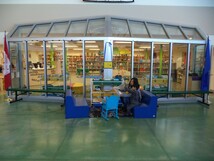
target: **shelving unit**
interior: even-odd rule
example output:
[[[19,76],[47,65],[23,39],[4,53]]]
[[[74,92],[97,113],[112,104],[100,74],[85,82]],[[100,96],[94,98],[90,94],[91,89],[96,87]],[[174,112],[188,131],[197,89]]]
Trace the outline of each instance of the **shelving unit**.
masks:
[[[82,65],[82,57],[81,55],[78,56],[69,56],[67,57],[68,71],[71,72],[76,72],[77,70],[77,66],[79,62],[80,64],[80,61]],[[81,67],[82,69],[82,66]]]
[[[146,75],[150,73],[150,62],[146,61],[148,62],[135,62],[134,67],[134,73],[136,76],[140,76],[141,77],[142,75]],[[153,62],[153,74],[155,75],[159,75],[159,62],[155,62],[154,64]],[[166,63],[163,63],[162,66],[162,75],[167,75],[168,73],[168,68],[169,70],[168,65],[170,64]],[[173,63],[172,65],[172,69],[171,73],[173,76],[174,78],[175,73],[176,63]]]
[[[91,95],[91,104],[96,106],[97,104],[98,106],[102,104],[102,101],[104,97],[112,95],[116,95],[116,93],[113,88],[113,86],[118,86],[123,83],[121,82],[123,81],[115,80],[96,80],[92,79],[91,82],[90,89],[91,93],[90,97]]]
[[[39,55],[39,62],[43,64],[41,65],[44,65],[44,56],[43,55]],[[52,64],[50,63],[51,59],[50,61],[50,55],[47,55],[47,60],[46,58],[47,64],[48,65]]]
[[[93,54],[87,54],[86,57],[86,62],[85,67],[86,75],[98,75],[100,74],[100,70],[103,69],[103,65],[104,57],[97,54]],[[82,75],[83,67],[82,56],[80,55],[78,56],[69,56],[68,59],[68,70],[71,72],[76,72],[76,74],[80,76]]]
[[[167,75],[162,75],[161,77],[157,77],[157,76],[152,78],[152,90],[165,90],[167,89],[168,77]],[[150,86],[149,85],[150,81],[149,76],[148,74],[143,80],[145,83],[144,89],[147,90],[148,90]]]
[[[113,58],[113,69],[124,70],[130,70],[131,67],[130,62],[131,56],[130,56],[126,54],[122,54],[120,55],[114,55]]]

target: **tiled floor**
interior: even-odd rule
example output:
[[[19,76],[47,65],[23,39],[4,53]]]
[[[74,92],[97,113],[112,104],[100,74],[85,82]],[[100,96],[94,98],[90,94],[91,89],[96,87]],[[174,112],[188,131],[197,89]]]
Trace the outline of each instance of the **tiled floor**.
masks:
[[[101,118],[69,119],[64,119],[64,110],[60,108],[60,104],[32,102],[19,102],[11,104],[5,102],[5,96],[1,94],[0,99],[0,161],[93,161],[186,161],[214,161],[214,105],[212,104],[208,110],[207,106],[198,103],[188,104],[160,104],[158,110],[158,114],[156,119],[144,119],[122,118],[118,120],[111,118],[108,122]],[[211,101],[214,102],[214,97],[212,94]]]

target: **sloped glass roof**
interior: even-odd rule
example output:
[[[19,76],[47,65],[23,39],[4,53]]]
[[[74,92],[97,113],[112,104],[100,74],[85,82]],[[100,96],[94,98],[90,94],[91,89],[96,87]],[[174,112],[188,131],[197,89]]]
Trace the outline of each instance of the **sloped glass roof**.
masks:
[[[175,25],[163,23],[152,22],[146,21],[132,20],[124,18],[118,18],[106,16],[107,17],[91,18],[75,20],[68,20],[52,22],[40,23],[19,25],[9,34],[11,38],[28,38],[61,37],[129,37],[144,38],[167,39],[190,40],[205,40],[206,36],[202,33],[196,28],[187,26]]]

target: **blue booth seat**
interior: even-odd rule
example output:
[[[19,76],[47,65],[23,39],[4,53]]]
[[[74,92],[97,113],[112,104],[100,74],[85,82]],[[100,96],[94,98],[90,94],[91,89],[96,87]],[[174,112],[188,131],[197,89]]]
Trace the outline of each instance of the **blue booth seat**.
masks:
[[[71,118],[85,118],[89,117],[90,107],[89,107],[85,98],[81,98],[77,97],[75,98],[72,94],[71,90],[68,90],[66,95],[65,104],[65,117],[66,119]]]
[[[157,97],[155,95],[148,91],[144,90],[142,90],[141,93],[142,97],[141,102],[142,103],[138,105],[133,108],[133,117],[136,118],[156,118],[157,110]]]

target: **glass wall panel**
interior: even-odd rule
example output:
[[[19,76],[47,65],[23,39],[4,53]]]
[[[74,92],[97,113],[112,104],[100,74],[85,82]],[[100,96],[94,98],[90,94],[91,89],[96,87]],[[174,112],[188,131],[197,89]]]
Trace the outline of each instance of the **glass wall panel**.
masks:
[[[149,36],[146,28],[144,23],[142,22],[133,21],[129,21],[130,30],[132,35],[132,37],[138,37],[145,38],[149,38]]]
[[[48,35],[48,37],[64,37],[66,32],[67,32],[69,22],[68,21],[66,22],[54,23]]]
[[[159,42],[161,43],[155,43],[154,45],[153,62],[153,68],[152,85],[152,90],[155,91],[159,90],[163,91],[167,91],[168,87],[168,83],[169,63],[169,44],[163,43]],[[171,80],[173,79],[171,78],[170,78]]]
[[[50,41],[46,43],[46,61],[47,67],[46,65],[47,71],[47,88],[50,89],[63,89],[63,54],[62,45],[62,41]],[[54,96],[57,96],[59,94],[54,94]],[[67,77],[68,79],[68,76]]]
[[[36,25],[31,34],[30,33],[30,37],[46,37],[46,35],[49,29],[51,24],[49,23],[47,24],[42,24]]]
[[[66,43],[66,67],[67,75],[69,75],[69,77],[67,80],[67,85],[70,86],[73,91],[75,95],[82,95],[83,93],[83,58],[82,54],[83,50],[82,41],[69,41],[67,42]]]
[[[121,75],[123,77],[127,80],[129,80],[131,75],[131,52],[132,46],[131,42],[125,41],[114,41],[113,44],[113,77],[117,75]]]
[[[151,43],[139,42],[135,42],[134,51],[134,77],[138,78],[140,85],[142,88],[147,90],[149,89],[150,77],[150,73],[151,55]]]
[[[195,28],[192,28],[182,27],[182,29],[186,35],[187,35],[188,39],[193,40],[191,39],[198,40],[202,40],[203,39]]]
[[[14,38],[16,38],[27,37],[32,28],[33,25],[29,25],[27,26],[19,26],[16,30],[12,36]]]
[[[28,71],[29,73],[29,88],[32,89],[42,89],[42,88],[44,85],[44,58],[43,47],[43,43],[44,42],[40,41],[28,42],[28,57],[29,63],[28,61],[29,67]],[[37,93],[33,93],[31,94],[35,94]]]
[[[85,35],[90,36],[105,36],[105,26],[106,28],[105,23],[105,19],[96,19],[92,20],[89,20],[88,28],[87,30],[87,34]]]
[[[185,38],[178,26],[175,26],[165,25],[166,30],[169,35],[170,35],[171,39],[185,39]]]
[[[85,63],[86,81],[86,97],[90,98],[90,87],[91,79],[96,78],[96,79],[100,79],[103,77],[102,73],[104,61],[104,53],[103,55],[104,49],[104,42],[102,41],[85,41]]]
[[[26,88],[26,74],[25,76],[26,70],[26,64],[25,59],[26,61],[25,52],[24,43],[20,42],[16,42],[14,43],[10,43],[10,47],[11,71],[12,87],[15,88]]]
[[[201,79],[204,63],[204,56],[205,46],[203,45],[198,45],[192,44],[194,45],[191,45],[190,59],[189,70],[188,87],[188,91],[193,90],[200,90],[201,83]]]
[[[147,23],[148,29],[153,39],[154,38],[168,38],[165,32],[164,31],[164,30],[161,24],[149,23]]]
[[[112,36],[119,37],[129,37],[131,36],[129,30],[127,22],[127,20],[115,19],[111,19],[111,28]]]
[[[73,23],[72,21],[67,35],[68,37],[72,37],[85,36],[86,29],[87,23],[87,21],[74,21]]]
[[[172,73],[173,75],[173,71],[175,73],[174,77],[172,74],[173,82],[172,80],[172,91],[184,91],[185,89],[186,70],[186,66],[187,54],[188,45],[186,44],[173,44],[172,57],[173,60],[172,60],[175,67],[174,69],[172,66]]]

